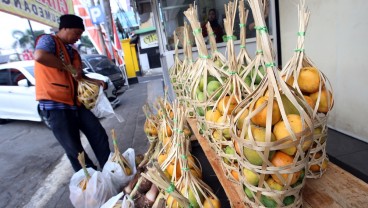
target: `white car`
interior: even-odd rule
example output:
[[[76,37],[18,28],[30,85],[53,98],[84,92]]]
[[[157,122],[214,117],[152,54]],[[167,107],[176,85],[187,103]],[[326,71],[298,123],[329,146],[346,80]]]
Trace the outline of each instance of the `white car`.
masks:
[[[49,127],[47,122],[44,118],[39,109],[39,103],[35,99],[35,89],[34,66],[34,61],[23,61],[19,62],[13,62],[0,65],[0,122],[4,122],[5,119],[25,120],[36,121],[42,121]],[[108,77],[94,73],[88,73],[86,76],[104,81],[108,87],[104,91],[113,107],[115,107],[120,101],[116,94],[116,89]]]

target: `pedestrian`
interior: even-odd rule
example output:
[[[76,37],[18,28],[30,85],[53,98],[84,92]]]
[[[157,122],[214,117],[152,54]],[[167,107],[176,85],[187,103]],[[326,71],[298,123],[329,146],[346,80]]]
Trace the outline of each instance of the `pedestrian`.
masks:
[[[86,137],[96,156],[101,169],[108,159],[110,152],[108,138],[105,130],[99,121],[90,110],[86,109],[77,99],[77,90],[78,82],[81,78],[89,80],[99,85],[104,86],[104,82],[86,77],[82,71],[82,65],[81,58],[77,50],[71,46],[79,40],[84,30],[83,20],[79,17],[71,14],[67,14],[60,17],[59,30],[56,35],[46,34],[42,35],[37,38],[34,56],[35,62],[36,98],[39,102],[39,106],[42,113],[50,124],[53,133],[57,140],[64,149],[75,171],[79,171],[81,167],[77,158],[80,152],[85,151],[82,145],[80,135],[81,130]],[[77,71],[77,75],[73,77],[71,73],[65,69],[65,65],[72,65]],[[85,161],[87,167],[98,169],[87,155]]]
[[[218,22],[217,14],[215,9],[210,9],[208,13],[208,21],[210,24],[215,36],[216,42],[216,43],[223,42],[223,38],[224,32],[222,27]],[[206,26],[207,21],[206,23],[202,25],[202,34],[205,38],[206,37],[208,36]]]

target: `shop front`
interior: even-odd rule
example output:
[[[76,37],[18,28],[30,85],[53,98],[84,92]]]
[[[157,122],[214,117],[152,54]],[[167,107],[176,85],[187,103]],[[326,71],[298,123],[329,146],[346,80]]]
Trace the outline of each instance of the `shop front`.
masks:
[[[221,28],[216,31],[215,29],[218,50],[225,55],[226,51],[226,42],[223,42],[225,38],[221,37],[224,33],[223,20],[225,17],[224,4],[229,2],[226,0],[220,0],[216,1],[206,0],[152,0],[152,10],[157,31],[161,63],[163,70],[165,85],[169,86],[169,95],[174,98],[174,94],[168,77],[168,70],[174,63],[174,49],[175,47],[173,34],[175,30],[180,40],[182,36],[182,28],[186,19],[183,13],[185,11],[189,8],[190,4],[195,4],[197,8],[198,18],[202,26],[202,33],[206,41],[208,50],[210,49],[208,37],[204,26],[209,20],[213,28]],[[275,1],[269,1],[269,4],[265,7],[266,23],[268,26],[268,30],[271,35],[271,39],[273,42],[275,52],[278,46],[277,39],[277,35]],[[250,11],[246,26],[247,30],[246,48],[252,59],[254,57],[256,50],[256,41],[253,17]],[[235,19],[234,35],[236,36],[236,40],[234,44],[236,53],[238,53],[240,48],[240,30],[239,19],[237,16]],[[194,37],[192,42],[193,58],[196,59],[198,55],[194,41]],[[179,56],[182,57],[183,53],[181,43],[179,43]],[[250,9],[249,5],[246,2],[246,9]],[[275,60],[279,60],[277,56]]]

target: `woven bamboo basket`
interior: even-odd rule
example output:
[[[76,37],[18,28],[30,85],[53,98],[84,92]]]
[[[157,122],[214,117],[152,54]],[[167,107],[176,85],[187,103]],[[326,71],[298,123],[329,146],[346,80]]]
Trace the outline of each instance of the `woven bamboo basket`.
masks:
[[[182,68],[183,63],[182,62],[179,58],[178,51],[178,47],[179,41],[175,32],[174,30],[174,34],[175,50],[174,63],[172,67],[169,70],[169,74],[170,80],[172,84],[174,92],[175,92],[176,96],[180,97],[181,95],[181,84],[179,83],[178,76],[179,75]]]
[[[149,170],[145,173],[141,173],[142,176],[153,183],[153,184],[157,186],[160,191],[165,195],[166,203],[166,208],[183,207],[190,207],[190,203],[188,199],[184,197],[171,181],[167,178],[164,172],[160,169],[158,162],[150,164],[147,168]]]
[[[150,143],[154,142],[157,138],[158,140],[158,123],[159,123],[158,119],[154,114],[151,107],[147,104],[145,104],[142,108],[143,111],[146,117],[146,120],[144,126],[144,131]]]
[[[79,80],[78,79],[77,97],[78,101],[82,103],[87,109],[91,109],[95,106],[99,93],[99,86],[93,82],[83,78]],[[75,69],[73,65],[69,64],[65,64],[63,61],[64,68],[68,71],[70,72],[73,77],[77,77],[78,73],[77,69]]]
[[[302,94],[304,99],[313,112],[312,118],[314,123],[314,142],[310,151],[307,176],[309,178],[320,178],[327,169],[328,159],[326,152],[326,143],[328,127],[327,126],[327,122],[329,113],[332,109],[333,105],[333,94],[332,87],[326,76],[316,66],[305,53],[304,42],[310,15],[310,11],[306,8],[304,0],[301,0],[298,10],[299,24],[297,47],[295,50],[294,54],[281,71],[281,75],[286,82],[301,94]]]
[[[302,207],[302,199],[301,190],[305,183],[305,177],[306,169],[309,157],[309,148],[313,139],[313,124],[311,118],[312,113],[309,109],[301,96],[294,90],[288,87],[279,74],[278,70],[275,66],[271,42],[265,26],[263,14],[261,7],[262,3],[258,0],[249,0],[259,35],[264,57],[266,70],[266,76],[255,91],[235,108],[231,117],[231,134],[235,142],[234,146],[240,157],[238,157],[240,177],[240,181],[244,188],[245,202],[251,207]],[[296,110],[293,114],[288,114],[285,108],[285,99],[287,99]]]
[[[209,36],[210,47],[211,49],[211,57],[214,62],[215,66],[219,68],[221,68],[227,63],[226,59],[224,55],[218,51],[217,46],[216,40],[215,38],[215,34],[213,31],[212,26],[211,28],[209,21],[206,25],[207,32]]]
[[[228,80],[215,92],[221,95],[217,96],[213,96],[209,98],[209,101],[205,107],[206,108],[205,119],[207,129],[206,129],[205,134],[210,140],[213,147],[217,153],[222,159],[222,167],[227,177],[228,178],[233,181],[239,183],[238,174],[238,164],[233,141],[231,140],[230,129],[230,116],[233,110],[250,92],[250,90],[236,72],[237,68],[236,57],[234,49],[234,39],[233,33],[234,21],[236,10],[236,3],[230,2],[225,6],[225,11],[226,17],[224,21],[224,25],[226,33],[228,57],[228,64],[227,62],[229,76]]]
[[[246,24],[248,16],[249,11],[245,9],[244,1],[239,1],[239,13],[240,25],[239,23],[240,31],[240,41],[241,41],[239,54],[238,55],[237,57],[238,69],[237,73],[240,74],[244,74],[244,72],[243,72],[247,66],[251,63],[251,59],[246,48]]]
[[[221,85],[222,85],[227,78],[227,73],[221,69],[216,68],[214,63],[211,57],[208,53],[204,39],[202,35],[201,28],[197,15],[197,10],[196,5],[189,7],[184,13],[191,25],[195,39],[196,45],[198,49],[199,57],[193,65],[193,69],[190,78],[191,82],[189,88],[190,95],[191,99],[190,102],[195,110],[199,128],[202,133],[206,128],[204,122],[204,118],[205,106],[209,97],[213,95],[215,90]],[[210,87],[206,86],[209,85]]]
[[[79,81],[78,82],[78,90],[77,88],[78,96],[78,101],[82,103],[87,109],[93,109],[96,104],[97,99],[99,94],[99,86],[96,84],[90,81],[83,79]]]
[[[265,76],[265,72],[266,70],[264,57],[262,48],[261,44],[260,33],[256,33],[256,52],[255,56],[252,61],[251,59],[249,62],[249,57],[247,53],[246,52],[245,47],[243,50],[245,43],[241,45],[241,50],[239,55],[238,58],[239,63],[244,63],[240,66],[239,70],[239,73],[242,78],[246,84],[250,87],[251,91],[254,91],[258,86],[261,82],[262,80]],[[243,33],[243,37],[246,37],[246,32],[245,25],[241,26],[241,36]],[[265,12],[265,7],[261,7],[263,8],[261,10],[263,15]],[[271,51],[271,52],[272,57],[276,57],[273,51]],[[246,20],[242,20],[244,17],[241,20],[241,22],[246,22]],[[244,38],[240,39],[245,42],[246,38],[242,39]],[[257,26],[259,27],[255,27],[255,29],[259,29],[261,27]],[[245,15],[240,15],[247,17],[247,14],[243,14]]]
[[[191,31],[190,27],[185,21],[184,26],[184,31],[183,46],[184,58],[181,72],[182,72],[178,77],[183,87],[182,97],[179,98],[179,102],[183,104],[186,108],[187,117],[190,118],[194,118],[195,116],[195,112],[193,107],[190,102],[191,98],[190,97],[190,85],[191,81],[190,76],[193,70],[193,62],[194,64],[192,53],[192,43],[190,42],[190,38],[189,31]]]
[[[180,159],[183,154],[181,147],[184,146],[186,150],[190,148],[190,142],[189,137],[186,136],[185,131],[186,125],[186,121],[184,107],[179,105],[177,101],[174,101],[173,107],[174,111],[174,117],[172,121],[172,136],[166,141],[164,140],[161,151],[160,151],[158,160],[162,170],[164,170],[170,176],[170,180],[176,183],[182,175],[182,169],[180,165]],[[189,162],[190,166],[190,170],[201,178],[202,171],[199,163],[197,159],[193,156],[186,154],[186,157]]]
[[[174,127],[173,142],[179,145],[173,145],[168,154],[168,157],[160,167],[164,167],[167,161],[178,161],[174,168],[178,171],[179,169],[180,173],[176,171],[176,176],[171,176],[172,181],[174,182],[176,187],[180,192],[184,196],[189,199],[190,203],[192,207],[203,207],[206,203],[214,205],[211,200],[213,200],[219,203],[219,201],[209,186],[204,183],[201,179],[201,170],[200,163],[194,159],[196,158],[190,154],[189,149],[189,145],[190,141],[184,136],[183,131],[186,122],[185,115],[185,109],[183,106],[179,106],[178,102],[174,102]]]
[[[265,70],[266,68],[265,63],[264,56],[261,44],[261,40],[260,33],[256,33],[256,46],[257,48],[255,56],[253,60],[250,60],[245,48],[242,47],[238,56],[239,70],[239,75],[244,81],[251,90],[252,91],[254,91],[258,86],[261,82],[262,80],[265,76]],[[246,36],[244,27],[241,27],[241,32],[242,37],[241,41],[244,41]],[[242,23],[246,20],[241,20]],[[274,57],[274,54],[272,54],[272,57]],[[240,16],[244,16],[246,15],[242,15]]]

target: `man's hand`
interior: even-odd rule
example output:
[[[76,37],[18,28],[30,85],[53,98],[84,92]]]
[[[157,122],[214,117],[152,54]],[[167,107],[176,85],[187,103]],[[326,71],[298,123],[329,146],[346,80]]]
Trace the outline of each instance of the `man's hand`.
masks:
[[[97,79],[94,80],[97,85],[102,86],[104,90],[107,89],[107,86],[104,81],[100,80],[95,80]]]
[[[250,31],[254,30],[255,25],[254,21],[253,23],[249,24],[249,29]]]

